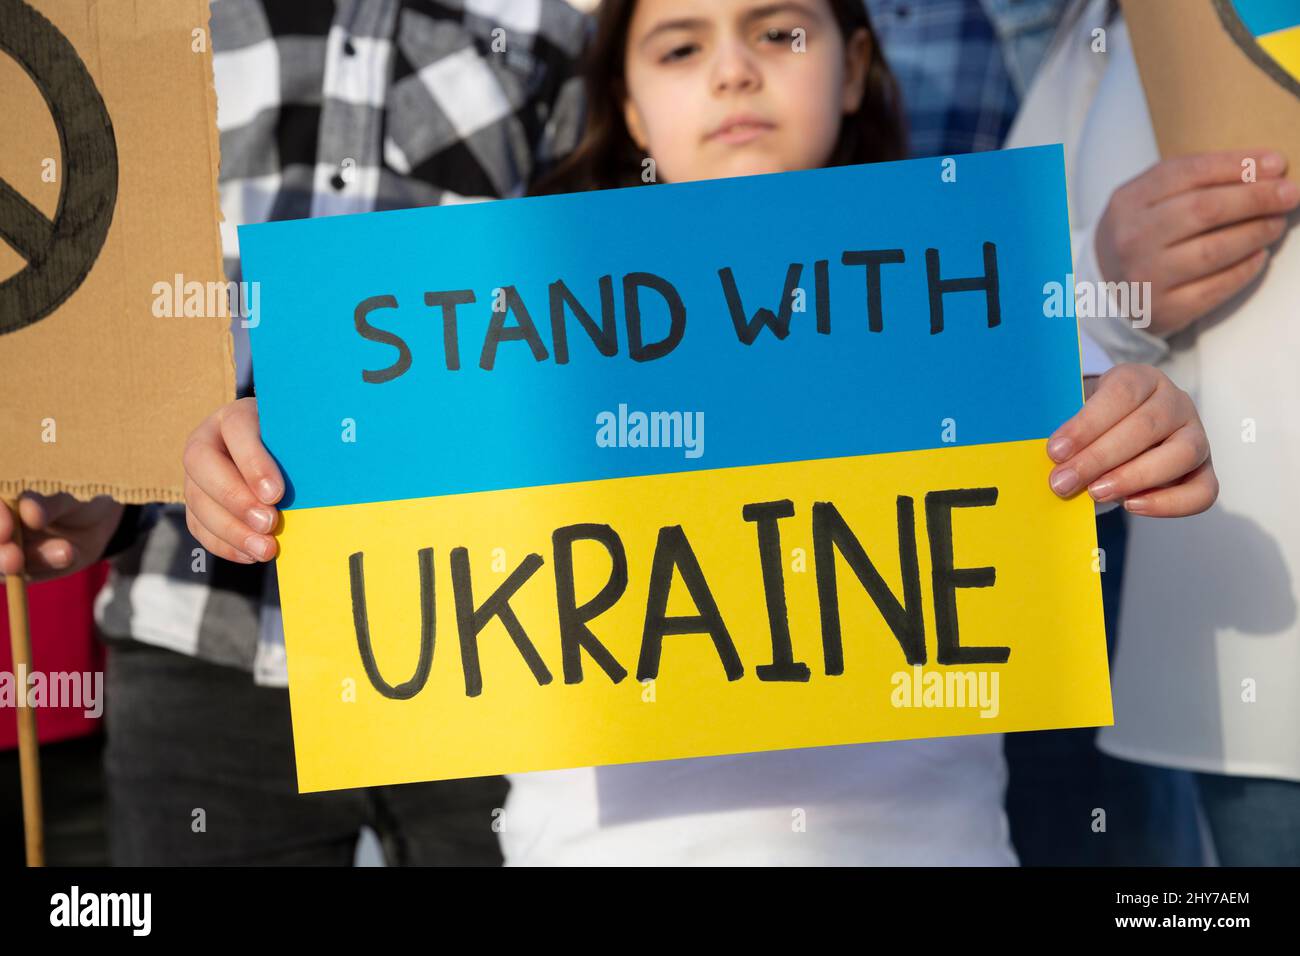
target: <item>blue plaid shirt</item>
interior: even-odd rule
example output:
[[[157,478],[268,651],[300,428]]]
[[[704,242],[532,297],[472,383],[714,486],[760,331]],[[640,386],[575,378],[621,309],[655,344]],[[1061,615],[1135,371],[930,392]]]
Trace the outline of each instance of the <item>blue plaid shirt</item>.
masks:
[[[1013,119],[1020,100],[1070,0],[867,0],[867,7],[885,53],[899,83],[908,120],[911,151],[914,157],[943,156],[1000,148]]]

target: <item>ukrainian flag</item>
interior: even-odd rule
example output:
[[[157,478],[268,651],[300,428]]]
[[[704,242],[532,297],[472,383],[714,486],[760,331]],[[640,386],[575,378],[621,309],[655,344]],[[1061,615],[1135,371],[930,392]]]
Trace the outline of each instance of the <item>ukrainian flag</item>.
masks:
[[[252,336],[263,437],[288,477],[279,566],[300,787],[304,791],[541,769],[906,738],[1109,723],[1111,716],[1092,503],[1058,501],[1048,488],[1045,439],[1081,405],[1077,324],[1048,303],[1073,297],[1062,149],[1046,148],[240,228],[245,278],[262,283]],[[998,700],[953,699],[981,677],[997,676]],[[947,681],[946,696],[900,693],[900,682]],[[769,325],[743,344],[759,309],[770,308]]]

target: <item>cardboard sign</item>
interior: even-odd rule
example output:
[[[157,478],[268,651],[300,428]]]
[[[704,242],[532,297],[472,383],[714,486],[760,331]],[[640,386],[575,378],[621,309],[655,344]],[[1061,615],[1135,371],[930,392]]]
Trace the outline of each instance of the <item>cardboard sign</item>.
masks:
[[[1164,158],[1221,149],[1276,148],[1289,158],[1288,176],[1300,182],[1300,2],[1285,0],[1121,0],[1161,154]]]
[[[182,449],[189,431],[233,395],[234,373],[227,291],[222,271],[216,175],[218,156],[207,5],[203,0],[140,0],[119,11],[113,5],[34,0],[0,0],[0,245],[0,494],[68,491],[83,499],[106,493],[124,502],[179,501],[183,486]]]
[[[1048,489],[1045,438],[1081,406],[1079,344],[1074,319],[1049,316],[1044,294],[1072,285],[1061,150],[1050,148],[240,227],[244,272],[262,283],[252,340],[263,435],[289,481],[278,560],[300,788],[305,791],[507,772],[904,738],[1109,723],[1111,717],[1091,501],[1058,501]]]

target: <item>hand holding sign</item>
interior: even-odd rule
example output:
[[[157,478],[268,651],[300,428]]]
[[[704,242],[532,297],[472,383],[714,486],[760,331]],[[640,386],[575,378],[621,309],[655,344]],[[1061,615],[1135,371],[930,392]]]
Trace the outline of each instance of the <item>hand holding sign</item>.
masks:
[[[1098,503],[1122,500],[1127,511],[1151,517],[1176,517],[1197,514],[1209,508],[1216,500],[1218,484],[1210,459],[1208,437],[1190,395],[1175,386],[1165,374],[1149,366],[1132,364],[1115,366],[1104,374],[1081,411],[1054,433],[1047,446],[1049,456],[1059,463],[1049,479],[1057,494],[1067,497],[1085,487]]]
[[[280,522],[275,506],[285,492],[278,466],[262,444],[255,398],[244,398],[222,407],[191,433],[183,455],[186,474],[185,493],[187,528],[204,547],[221,558],[245,564],[276,557],[277,543],[270,533]]]

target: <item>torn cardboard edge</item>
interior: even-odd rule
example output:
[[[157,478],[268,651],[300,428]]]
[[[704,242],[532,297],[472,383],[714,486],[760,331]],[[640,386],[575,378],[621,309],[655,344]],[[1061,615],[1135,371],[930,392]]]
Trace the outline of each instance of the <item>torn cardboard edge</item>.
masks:
[[[27,492],[49,497],[61,493],[68,493],[78,500],[86,501],[105,495],[123,504],[183,503],[183,496],[175,489],[149,488],[110,483],[100,483],[84,481],[74,482],[42,478],[0,480],[0,499],[15,500]]]

